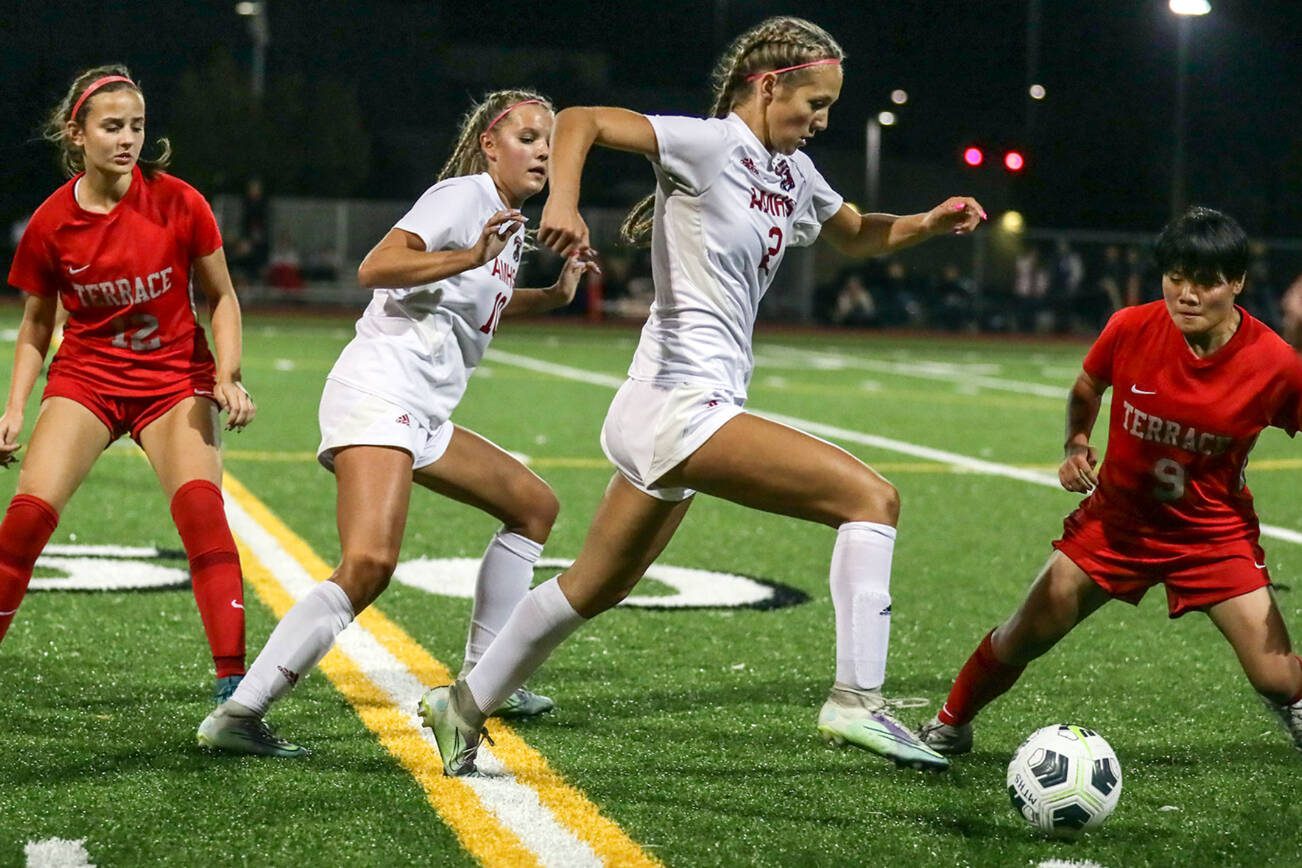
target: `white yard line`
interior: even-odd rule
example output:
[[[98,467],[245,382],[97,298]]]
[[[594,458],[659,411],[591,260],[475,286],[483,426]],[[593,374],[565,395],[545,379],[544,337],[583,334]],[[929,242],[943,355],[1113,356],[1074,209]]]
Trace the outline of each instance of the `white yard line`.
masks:
[[[1056,475],[1024,469],[956,453],[777,413],[748,408],[760,416],[795,427],[819,436],[851,442],[934,461],[969,471],[1008,478],[1056,489],[1060,489]],[[567,379],[618,389],[624,379],[490,348],[489,354],[495,361]],[[1262,536],[1302,545],[1302,532],[1272,525],[1261,524]],[[1065,389],[1056,393],[1058,398],[1065,398]]]
[[[531,851],[544,866],[596,866],[602,864],[590,847],[581,841],[542,804],[535,789],[519,782],[493,755],[487,745],[479,750],[478,765],[486,775],[461,778],[476,794],[487,809]],[[432,733],[423,728],[414,710],[425,688],[415,674],[385,648],[371,632],[355,621],[339,635],[335,646],[387,695],[396,708],[407,711],[408,724],[422,736],[429,749],[428,762],[437,767],[440,759]],[[318,585],[300,562],[232,497],[226,497],[226,511],[233,530],[296,601]]]
[[[51,838],[38,841],[28,842],[24,848],[26,868],[94,868],[85,845],[85,839],[71,839]]]

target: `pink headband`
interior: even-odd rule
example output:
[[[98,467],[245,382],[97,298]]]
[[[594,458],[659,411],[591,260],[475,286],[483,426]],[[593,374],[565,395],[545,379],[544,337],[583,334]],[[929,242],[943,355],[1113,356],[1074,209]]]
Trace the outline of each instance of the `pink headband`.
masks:
[[[526,104],[542,104],[543,100],[532,98],[517,102],[508,106],[495,116],[485,129],[485,132],[489,132],[501,119],[513,109]]]
[[[825,58],[782,68],[758,72],[748,75],[745,80],[750,81],[760,78],[768,74],[780,74],[805,68],[824,65],[840,64],[842,60],[835,58]]]
[[[74,105],[68,120],[75,120],[80,109],[87,99],[98,89],[110,83],[122,82],[127,83],[138,89],[137,85],[129,78],[121,75],[108,75],[100,78],[92,82],[83,92]]]

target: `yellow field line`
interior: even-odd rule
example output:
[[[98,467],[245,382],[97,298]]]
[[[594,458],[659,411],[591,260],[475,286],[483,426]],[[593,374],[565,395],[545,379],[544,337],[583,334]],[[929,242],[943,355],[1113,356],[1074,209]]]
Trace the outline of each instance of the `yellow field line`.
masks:
[[[415,758],[429,749],[370,680],[341,654],[333,651],[321,662],[322,669],[390,752],[404,765],[426,792],[428,798],[472,855],[486,864],[516,865],[537,862],[531,853],[483,807],[474,793],[460,781],[443,777],[439,766]],[[608,865],[655,866],[660,864],[585,797],[551,769],[544,758],[504,724],[494,719],[487,726],[494,741],[493,752],[521,783],[532,787],[555,818]],[[381,645],[425,684],[444,684],[452,680],[451,671],[373,606],[356,619]],[[223,481],[228,492],[316,581],[329,578],[333,569],[229,472]],[[250,579],[258,593],[282,617],[293,601],[263,567],[261,581]],[[241,544],[241,557],[251,556]],[[270,585],[264,596],[263,585]]]

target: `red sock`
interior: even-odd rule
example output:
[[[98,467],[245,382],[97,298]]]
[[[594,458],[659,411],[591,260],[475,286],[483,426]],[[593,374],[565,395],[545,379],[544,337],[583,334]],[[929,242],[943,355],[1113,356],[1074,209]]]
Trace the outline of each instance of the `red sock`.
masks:
[[[245,673],[245,628],[242,573],[237,550],[225,516],[221,490],[208,480],[192,480],[179,487],[171,502],[171,513],[189,559],[194,595],[213,656],[218,678]]]
[[[1013,666],[1003,663],[996,658],[992,649],[992,631],[986,635],[960,671],[945,703],[938,715],[939,721],[950,726],[967,724],[989,703],[1012,687],[1024,670],[1024,666]]]
[[[0,527],[0,640],[2,640],[26,592],[36,560],[57,526],[58,514],[48,503],[32,495],[19,494],[12,499]]]

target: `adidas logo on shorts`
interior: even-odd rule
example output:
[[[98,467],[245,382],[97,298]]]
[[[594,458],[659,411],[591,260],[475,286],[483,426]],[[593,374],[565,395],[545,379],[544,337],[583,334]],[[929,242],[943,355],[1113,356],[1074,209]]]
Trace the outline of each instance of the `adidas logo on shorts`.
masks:
[[[399,424],[410,427],[411,425],[411,420],[409,414],[404,413],[395,420],[397,424]]]

